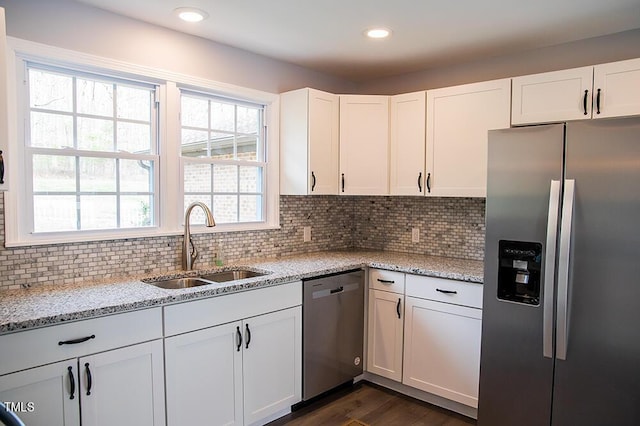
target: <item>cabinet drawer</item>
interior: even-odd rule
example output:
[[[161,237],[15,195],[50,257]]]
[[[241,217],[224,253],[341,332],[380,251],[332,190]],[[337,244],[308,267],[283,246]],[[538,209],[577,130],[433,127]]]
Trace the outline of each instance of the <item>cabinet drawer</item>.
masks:
[[[49,363],[82,356],[155,339],[162,337],[162,315],[161,308],[154,308],[69,323],[4,335],[0,336],[0,374],[4,374]],[[90,336],[96,336],[82,342],[67,344],[59,344],[59,342],[66,342],[85,338]]]
[[[406,279],[406,295],[420,298],[449,303],[476,308],[482,308],[482,297],[483,287],[479,284],[452,280],[432,277],[411,275],[407,274]]]
[[[405,290],[405,274],[401,272],[383,270],[379,269],[369,269],[369,288],[372,289],[387,291],[397,293],[404,294]]]
[[[235,321],[262,314],[301,305],[302,301],[302,283],[298,281],[292,283],[214,297],[177,304],[164,307],[164,316],[165,336],[169,336]]]

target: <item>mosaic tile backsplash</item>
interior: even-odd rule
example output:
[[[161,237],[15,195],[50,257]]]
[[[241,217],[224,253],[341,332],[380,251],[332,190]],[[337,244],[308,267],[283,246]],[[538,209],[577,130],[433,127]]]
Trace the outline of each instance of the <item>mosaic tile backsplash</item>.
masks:
[[[261,257],[276,257],[318,251],[357,248],[395,251],[478,260],[483,259],[485,199],[456,198],[302,196],[280,196],[280,229],[199,235],[193,235],[194,243],[201,254],[195,267],[213,267],[215,253],[221,248],[226,261],[232,262]],[[80,282],[90,280],[111,280],[143,274],[157,274],[180,269],[182,235],[160,237],[0,249],[0,290],[36,285]],[[4,243],[4,204],[0,196],[0,238]],[[312,242],[303,242],[303,226],[312,226]],[[414,226],[420,228],[420,243],[411,243],[411,230]]]

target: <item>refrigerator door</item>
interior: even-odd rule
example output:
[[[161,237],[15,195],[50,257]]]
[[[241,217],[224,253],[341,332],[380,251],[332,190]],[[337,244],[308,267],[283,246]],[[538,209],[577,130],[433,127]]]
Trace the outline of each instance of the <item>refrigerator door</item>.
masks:
[[[552,276],[555,262],[555,237],[560,191],[563,167],[564,124],[489,131],[488,184],[486,207],[486,237],[482,337],[478,421],[479,426],[498,426],[503,425],[536,426],[550,424],[553,370],[552,347],[542,348],[546,336],[547,346],[552,342],[552,317],[547,316],[547,332],[544,332],[545,285],[552,287],[547,294],[547,313],[553,313],[553,280],[545,280],[545,273],[550,271]],[[522,260],[513,260],[506,263],[506,269],[512,269],[513,288],[530,285],[537,272],[540,283],[539,299],[526,294],[514,299],[521,302],[507,301],[510,292],[499,293],[498,280],[505,263],[500,266],[499,254],[514,253],[521,241],[534,252],[534,247],[539,247],[537,271]],[[553,243],[547,247],[547,233]],[[548,230],[549,218],[552,223]],[[555,199],[549,195],[555,193]]]
[[[640,118],[567,123],[566,179],[575,180],[575,189],[567,301],[568,322],[565,360],[556,359],[552,420],[552,425],[640,425],[640,135]],[[557,341],[559,347],[565,342]]]

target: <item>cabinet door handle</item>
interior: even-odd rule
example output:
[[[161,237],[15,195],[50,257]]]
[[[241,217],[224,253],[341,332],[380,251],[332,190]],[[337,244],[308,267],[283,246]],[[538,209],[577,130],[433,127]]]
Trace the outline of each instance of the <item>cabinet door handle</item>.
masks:
[[[246,343],[246,347],[244,348],[248,349],[251,339],[251,334],[249,326],[249,324],[246,324],[246,332],[247,336]]]
[[[396,309],[398,317],[399,320],[401,317],[400,306],[401,308],[401,298],[399,298],[397,304]]]
[[[77,344],[82,343],[95,338],[96,336],[94,335],[90,335],[92,336],[88,336],[81,338],[70,340],[64,341],[60,341],[59,340],[58,345],[72,344]]]
[[[449,290],[445,290],[437,288],[436,287],[436,291],[446,294],[457,294],[457,291]]]
[[[431,174],[429,173],[428,172],[427,177],[426,184],[428,193],[432,192],[431,191]]]
[[[344,192],[345,190],[345,177],[343,172],[341,175],[341,192]]]
[[[242,334],[238,325],[237,327],[237,351],[239,352],[242,346]]]
[[[75,379],[73,374],[73,370],[72,366],[68,366],[68,374],[70,385],[70,395],[69,399],[72,400],[76,397],[74,395],[75,393]]]
[[[388,284],[392,284],[396,282],[393,280],[387,280],[378,278],[377,281],[381,283]]]
[[[587,110],[587,106],[588,90],[585,90],[583,101],[584,116],[588,114]]]
[[[596,113],[599,114],[600,114],[600,105],[601,93],[601,89],[599,88],[597,89],[596,104],[596,109],[597,109]],[[0,152],[1,154],[1,150]]]
[[[85,368],[87,379],[87,391],[86,395],[88,396],[91,395],[92,381],[92,375],[90,369],[89,363],[85,363]]]
[[[0,184],[4,184],[4,175],[5,171],[3,155],[2,156],[3,152],[4,151],[0,150]]]
[[[314,173],[312,170],[311,174],[312,180],[311,191],[313,192],[315,188],[316,184],[316,178]]]
[[[417,180],[419,192],[421,193],[422,191],[422,183],[421,185],[422,177],[422,172],[419,172],[418,181]]]

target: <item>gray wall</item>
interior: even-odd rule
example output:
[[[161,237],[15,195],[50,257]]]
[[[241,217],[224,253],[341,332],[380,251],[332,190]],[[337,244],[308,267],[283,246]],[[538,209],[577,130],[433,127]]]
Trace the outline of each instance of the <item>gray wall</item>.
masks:
[[[488,58],[483,60],[435,69],[428,69],[412,73],[365,82],[359,85],[358,89],[361,94],[395,94],[496,79],[578,67],[640,57],[640,28],[615,34],[578,41],[504,56]]]
[[[19,38],[123,61],[269,92],[276,93],[307,86],[337,93],[355,91],[355,85],[348,81],[304,68],[293,64],[275,60],[259,55],[200,38],[128,18],[69,0],[0,0],[0,6],[5,7],[8,35]]]

